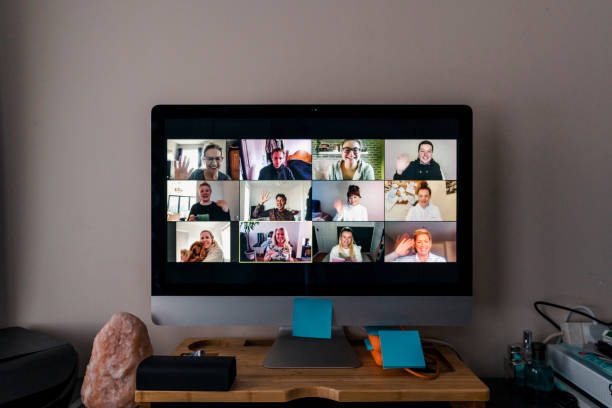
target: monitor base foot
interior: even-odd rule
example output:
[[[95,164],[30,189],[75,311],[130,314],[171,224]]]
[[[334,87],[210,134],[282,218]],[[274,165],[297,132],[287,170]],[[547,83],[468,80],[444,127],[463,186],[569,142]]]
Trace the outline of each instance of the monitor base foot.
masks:
[[[345,335],[342,327],[332,327],[332,339],[322,339],[298,337],[292,337],[292,327],[280,327],[278,336],[264,360],[263,366],[267,368],[355,368],[361,366],[361,362],[357,356]]]

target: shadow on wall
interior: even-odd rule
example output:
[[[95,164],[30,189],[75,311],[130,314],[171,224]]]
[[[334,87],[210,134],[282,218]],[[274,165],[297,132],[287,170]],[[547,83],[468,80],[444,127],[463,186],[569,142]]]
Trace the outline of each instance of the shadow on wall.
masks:
[[[502,224],[498,219],[500,213],[504,213],[503,206],[512,205],[502,199],[504,186],[510,185],[515,182],[512,173],[503,170],[511,167],[508,162],[513,160],[512,156],[507,154],[501,142],[503,138],[503,130],[497,118],[496,112],[483,110],[476,116],[474,126],[480,132],[474,132],[473,153],[474,157],[473,178],[473,224],[473,285],[474,307],[485,307],[495,310],[502,294],[500,289],[507,283],[498,278],[502,276],[512,277],[512,272],[499,270],[507,264],[507,258],[515,256],[511,251],[501,249],[512,247],[514,239],[501,229]]]
[[[8,292],[7,288],[8,280],[7,274],[8,268],[6,253],[7,255],[7,238],[8,234],[7,219],[5,204],[5,200],[0,200],[0,224],[4,229],[0,235],[0,327],[7,326],[11,320],[8,315]],[[0,141],[5,141],[5,136],[3,130],[4,128],[2,99],[0,99]],[[0,176],[0,190],[2,197],[6,197],[6,191],[5,178]],[[6,164],[5,160],[0,160],[0,174],[4,175],[7,174]],[[4,142],[0,143],[0,157],[4,157]]]
[[[508,270],[502,270],[508,261],[508,257],[514,256],[513,251],[504,251],[500,249],[512,246],[513,238],[502,230],[502,222],[497,221],[499,214],[506,212],[502,208],[509,203],[502,201],[503,188],[514,181],[512,173],[502,171],[508,168],[512,157],[505,152],[501,142],[503,138],[503,130],[495,112],[483,108],[475,118],[474,128],[480,130],[474,133],[474,159],[473,228],[474,261],[473,270],[473,315],[471,324],[464,327],[420,327],[422,337],[452,338],[454,346],[461,350],[472,350],[476,326],[487,327],[495,321],[484,321],[484,315],[492,315],[499,319],[500,301],[503,298],[501,288],[508,283],[504,279],[511,279],[512,273]],[[486,363],[475,354],[465,353],[466,363],[476,372],[491,372]],[[497,352],[497,349],[492,349],[494,343],[483,342],[484,349],[479,353]],[[508,339],[498,339],[503,342]]]

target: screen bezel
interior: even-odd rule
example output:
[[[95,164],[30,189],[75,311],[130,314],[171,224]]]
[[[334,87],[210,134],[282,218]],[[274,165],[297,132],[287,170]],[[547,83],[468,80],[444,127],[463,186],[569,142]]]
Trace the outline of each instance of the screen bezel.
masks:
[[[152,295],[163,296],[262,295],[289,296],[411,296],[472,296],[472,286],[472,109],[467,105],[157,105],[152,110],[151,146],[152,160]],[[408,283],[394,282],[394,278],[407,264],[379,263],[373,281],[355,282],[354,265],[334,264],[334,275],[329,273],[330,265],[314,264],[303,264],[291,265],[296,274],[288,274],[284,264],[247,264],[243,263],[207,264],[206,268],[226,273],[229,267],[240,282],[230,284],[223,282],[209,282],[205,284],[170,284],[164,277],[169,265],[166,259],[167,249],[167,236],[165,199],[166,193],[166,160],[167,136],[164,129],[166,120],[179,118],[244,119],[289,119],[295,121],[314,119],[349,119],[450,120],[457,121],[457,173],[458,187],[457,212],[457,260],[455,264],[458,280],[454,283]],[[433,270],[448,271],[451,267],[429,264],[410,264],[411,274],[429,274]],[[375,139],[411,139],[405,135],[378,137],[374,134]],[[188,274],[190,269],[201,268],[198,264],[180,265]],[[420,138],[437,139],[448,139],[448,137],[426,134]],[[280,135],[284,138],[306,138],[303,132],[295,135]],[[329,135],[313,135],[309,138],[325,138]],[[232,221],[232,228],[237,229],[236,224]],[[356,266],[365,270],[366,266]]]

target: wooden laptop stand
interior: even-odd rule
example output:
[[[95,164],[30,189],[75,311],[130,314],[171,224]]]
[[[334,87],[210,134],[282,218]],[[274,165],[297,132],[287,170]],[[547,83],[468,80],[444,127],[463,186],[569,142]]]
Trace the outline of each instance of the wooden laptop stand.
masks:
[[[352,344],[363,366],[353,369],[267,369],[261,365],[274,340],[222,339],[209,339],[187,338],[172,352],[177,355],[203,349],[207,355],[219,355],[236,356],[237,375],[231,390],[226,392],[212,391],[136,391],[135,400],[143,407],[150,408],[152,403],[223,402],[239,403],[284,402],[307,397],[323,398],[341,402],[427,402],[441,401],[448,402],[454,407],[485,407],[485,403],[489,398],[489,388],[479,380],[469,368],[463,364],[451,350],[442,346],[426,346],[425,351],[436,355],[442,363],[440,376],[434,380],[425,380],[417,378],[400,369],[383,369],[377,366],[362,342]]]

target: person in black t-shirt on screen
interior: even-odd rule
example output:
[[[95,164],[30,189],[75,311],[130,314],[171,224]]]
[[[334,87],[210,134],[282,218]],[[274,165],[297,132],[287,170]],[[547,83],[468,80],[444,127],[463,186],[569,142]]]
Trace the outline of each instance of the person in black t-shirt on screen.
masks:
[[[190,211],[189,217],[189,221],[196,221],[198,215],[209,215],[209,221],[231,221],[228,203],[224,200],[220,200],[216,202],[211,201],[212,189],[209,183],[205,182],[199,183],[198,191],[200,198],[200,202],[193,205]]]
[[[410,162],[407,155],[403,154],[398,157],[396,163],[396,172],[393,178],[395,180],[444,180],[444,176],[439,164],[433,159],[433,146],[432,142],[425,140],[418,144],[418,158]]]
[[[284,165],[285,154],[282,148],[279,148],[272,149],[271,158],[272,163],[266,166],[261,169],[259,175],[258,180],[296,180],[292,172],[289,168]]]

